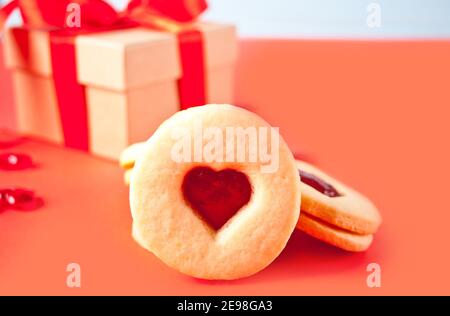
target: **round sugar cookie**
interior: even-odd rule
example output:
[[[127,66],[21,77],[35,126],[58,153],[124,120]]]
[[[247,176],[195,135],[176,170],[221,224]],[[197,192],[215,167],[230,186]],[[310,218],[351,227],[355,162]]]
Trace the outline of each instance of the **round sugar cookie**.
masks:
[[[347,231],[331,225],[309,215],[304,211],[299,218],[298,228],[308,234],[322,241],[347,251],[356,252],[362,252],[367,250],[373,241],[373,235],[361,235]]]
[[[283,250],[299,218],[301,197],[298,171],[291,152],[276,130],[254,113],[231,105],[207,105],[178,112],[162,124],[146,144],[143,153],[136,162],[130,187],[130,203],[133,220],[133,236],[140,245],[154,254],[169,266],[185,274],[202,279],[236,279],[251,275],[267,267]],[[226,137],[227,130],[237,132],[265,131],[272,156],[273,168],[263,168],[271,165],[266,157],[251,160],[252,141],[244,142],[245,146],[238,146],[238,138]],[[204,153],[220,153],[219,146],[212,145],[224,143],[223,154],[228,159],[212,159]],[[195,155],[195,148],[203,148],[203,158]],[[258,136],[259,149],[263,148],[264,139]],[[246,159],[237,159],[240,147]],[[236,156],[231,160],[233,150]],[[278,138],[279,143],[271,141]]]
[[[378,210],[375,206],[369,199],[308,163],[297,160],[296,164],[300,172],[302,197],[301,206],[302,211],[328,223],[348,231],[363,235],[369,235],[376,232],[382,220]]]

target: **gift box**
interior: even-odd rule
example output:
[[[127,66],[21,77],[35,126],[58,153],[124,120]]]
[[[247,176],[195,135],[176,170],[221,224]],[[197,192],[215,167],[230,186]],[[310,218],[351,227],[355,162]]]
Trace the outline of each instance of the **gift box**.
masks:
[[[148,139],[160,124],[178,110],[210,103],[232,103],[234,64],[237,53],[237,42],[235,28],[230,25],[211,23],[195,22],[184,32],[173,32],[139,26],[115,27],[109,30],[68,34],[52,27],[39,28],[26,26],[5,30],[5,64],[12,70],[18,127],[19,131],[54,143],[84,150],[105,158],[117,159],[122,151],[130,144]]]

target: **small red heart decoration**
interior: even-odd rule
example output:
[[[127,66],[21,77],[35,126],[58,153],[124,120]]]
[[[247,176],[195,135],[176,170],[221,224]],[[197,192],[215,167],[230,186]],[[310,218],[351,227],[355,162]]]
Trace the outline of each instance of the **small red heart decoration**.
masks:
[[[198,213],[213,229],[218,230],[243,207],[249,202],[252,194],[252,187],[247,176],[243,173],[239,171],[231,169],[225,169],[220,171],[216,171],[208,167],[196,167],[191,170],[185,175],[182,186],[183,193],[185,201],[190,205],[192,209]]]

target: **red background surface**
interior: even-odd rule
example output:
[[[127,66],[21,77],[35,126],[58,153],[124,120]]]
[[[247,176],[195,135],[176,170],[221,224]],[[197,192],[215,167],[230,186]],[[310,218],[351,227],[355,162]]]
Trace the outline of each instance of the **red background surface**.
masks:
[[[254,276],[231,282],[217,282],[203,281],[184,276],[168,268],[151,254],[137,246],[130,237],[130,219],[127,191],[122,182],[122,172],[117,165],[81,153],[27,140],[13,150],[31,154],[40,167],[29,172],[0,172],[0,187],[16,185],[35,189],[48,203],[41,210],[30,213],[7,211],[0,214],[0,294],[99,294],[220,295],[347,294],[368,295],[391,294],[450,294],[450,258],[447,244],[450,240],[447,184],[450,176],[448,143],[450,108],[450,41],[404,42],[246,40],[242,42],[237,71],[237,104],[251,107],[275,126],[279,126],[283,135],[292,148],[309,153],[323,169],[368,195],[380,208],[384,221],[371,248],[363,254],[349,254],[296,232],[283,253],[271,266]],[[66,287],[66,264],[73,262],[81,264],[82,284],[80,290]],[[366,286],[366,265],[372,262],[381,264],[382,288],[373,289]],[[0,70],[2,119],[11,98],[5,96],[5,74]]]
[[[0,42],[0,128],[6,128],[11,129],[15,128],[15,116],[13,98],[12,89],[12,84],[11,80],[10,75],[6,70],[3,61],[3,49],[1,39]]]

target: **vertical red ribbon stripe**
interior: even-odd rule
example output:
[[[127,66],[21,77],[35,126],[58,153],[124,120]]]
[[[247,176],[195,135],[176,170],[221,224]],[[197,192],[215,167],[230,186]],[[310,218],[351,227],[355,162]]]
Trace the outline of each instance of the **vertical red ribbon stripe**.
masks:
[[[12,11],[18,7],[18,0],[13,0],[0,9],[0,34],[4,26],[8,17],[12,12]]]
[[[84,86],[80,85],[77,78],[76,52],[74,40],[76,37],[60,33],[57,30],[50,33],[51,57],[54,81],[62,126],[63,130],[65,145],[69,147],[87,151],[89,150],[89,136],[87,107]]]
[[[204,42],[202,33],[198,30],[188,30],[178,33],[178,43],[182,69],[182,75],[178,82],[178,86],[180,103],[180,107],[182,110],[191,107],[205,105],[206,103],[206,78],[204,48]]]

